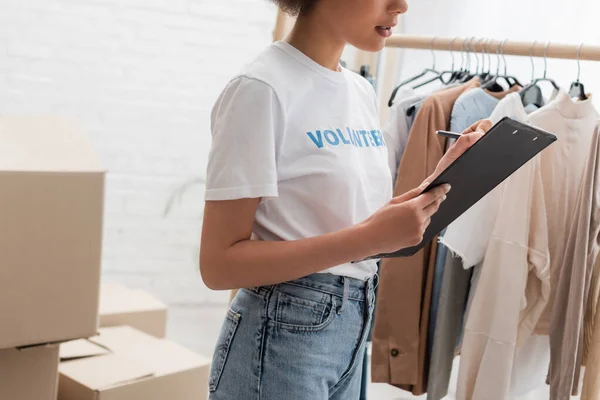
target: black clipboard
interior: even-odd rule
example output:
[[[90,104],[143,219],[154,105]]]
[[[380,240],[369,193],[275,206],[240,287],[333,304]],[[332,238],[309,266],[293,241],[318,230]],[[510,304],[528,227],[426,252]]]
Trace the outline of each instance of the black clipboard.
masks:
[[[431,222],[424,235],[424,239],[419,245],[401,250],[396,252],[376,255],[366,259],[374,259],[412,256],[430,242],[444,229],[486,195],[544,149],[557,140],[557,136],[506,117],[493,126],[481,139],[470,148],[437,177],[424,191],[424,193],[440,185],[450,183],[452,189],[436,214],[432,217]]]

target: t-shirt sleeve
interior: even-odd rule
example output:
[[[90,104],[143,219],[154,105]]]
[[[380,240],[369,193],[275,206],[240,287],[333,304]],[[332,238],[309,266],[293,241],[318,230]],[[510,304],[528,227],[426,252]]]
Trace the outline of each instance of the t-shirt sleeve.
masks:
[[[245,198],[278,197],[277,151],[284,128],[284,111],[274,90],[264,82],[244,77],[239,77],[230,82],[218,99],[213,109],[211,121],[212,144],[207,169],[206,200],[231,200]]]

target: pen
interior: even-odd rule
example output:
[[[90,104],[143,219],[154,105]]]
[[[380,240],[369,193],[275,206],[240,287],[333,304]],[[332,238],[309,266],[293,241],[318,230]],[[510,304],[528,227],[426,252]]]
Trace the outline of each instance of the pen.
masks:
[[[437,135],[453,139],[458,139],[463,135],[459,133],[458,133],[440,130],[436,131],[436,133]]]

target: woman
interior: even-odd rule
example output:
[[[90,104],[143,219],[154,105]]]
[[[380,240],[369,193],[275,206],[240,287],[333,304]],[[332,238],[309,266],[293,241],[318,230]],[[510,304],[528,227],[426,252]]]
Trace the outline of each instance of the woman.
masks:
[[[346,43],[367,51],[380,51],[407,5],[405,0],[276,0],[278,6],[299,18],[287,40],[270,46],[229,83],[217,101],[212,114],[213,143],[209,160],[200,262],[202,277],[207,286],[216,290],[243,288],[234,299],[222,328],[213,359],[209,383],[212,400],[263,399],[358,399],[364,346],[373,313],[374,282],[377,269],[376,261],[364,258],[418,244],[431,218],[451,188],[442,186],[422,195],[427,182],[400,197],[392,198],[391,174],[387,165],[387,148],[380,132],[374,91],[365,79],[338,66]],[[442,159],[429,182],[489,129],[488,121],[473,126]]]

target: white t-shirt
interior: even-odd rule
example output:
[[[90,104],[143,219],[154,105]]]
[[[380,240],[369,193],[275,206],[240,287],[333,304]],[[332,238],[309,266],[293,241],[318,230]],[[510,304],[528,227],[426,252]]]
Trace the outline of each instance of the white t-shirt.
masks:
[[[229,83],[217,101],[212,113],[212,146],[208,163],[206,200],[226,200],[262,197],[255,216],[253,239],[269,241],[292,241],[335,232],[363,221],[392,198],[391,176],[387,163],[387,148],[380,129],[375,95],[372,87],[364,78],[343,68],[338,73],[323,67],[287,43],[279,42],[270,46]],[[336,266],[323,272],[366,280],[377,271],[376,261],[370,260]]]

